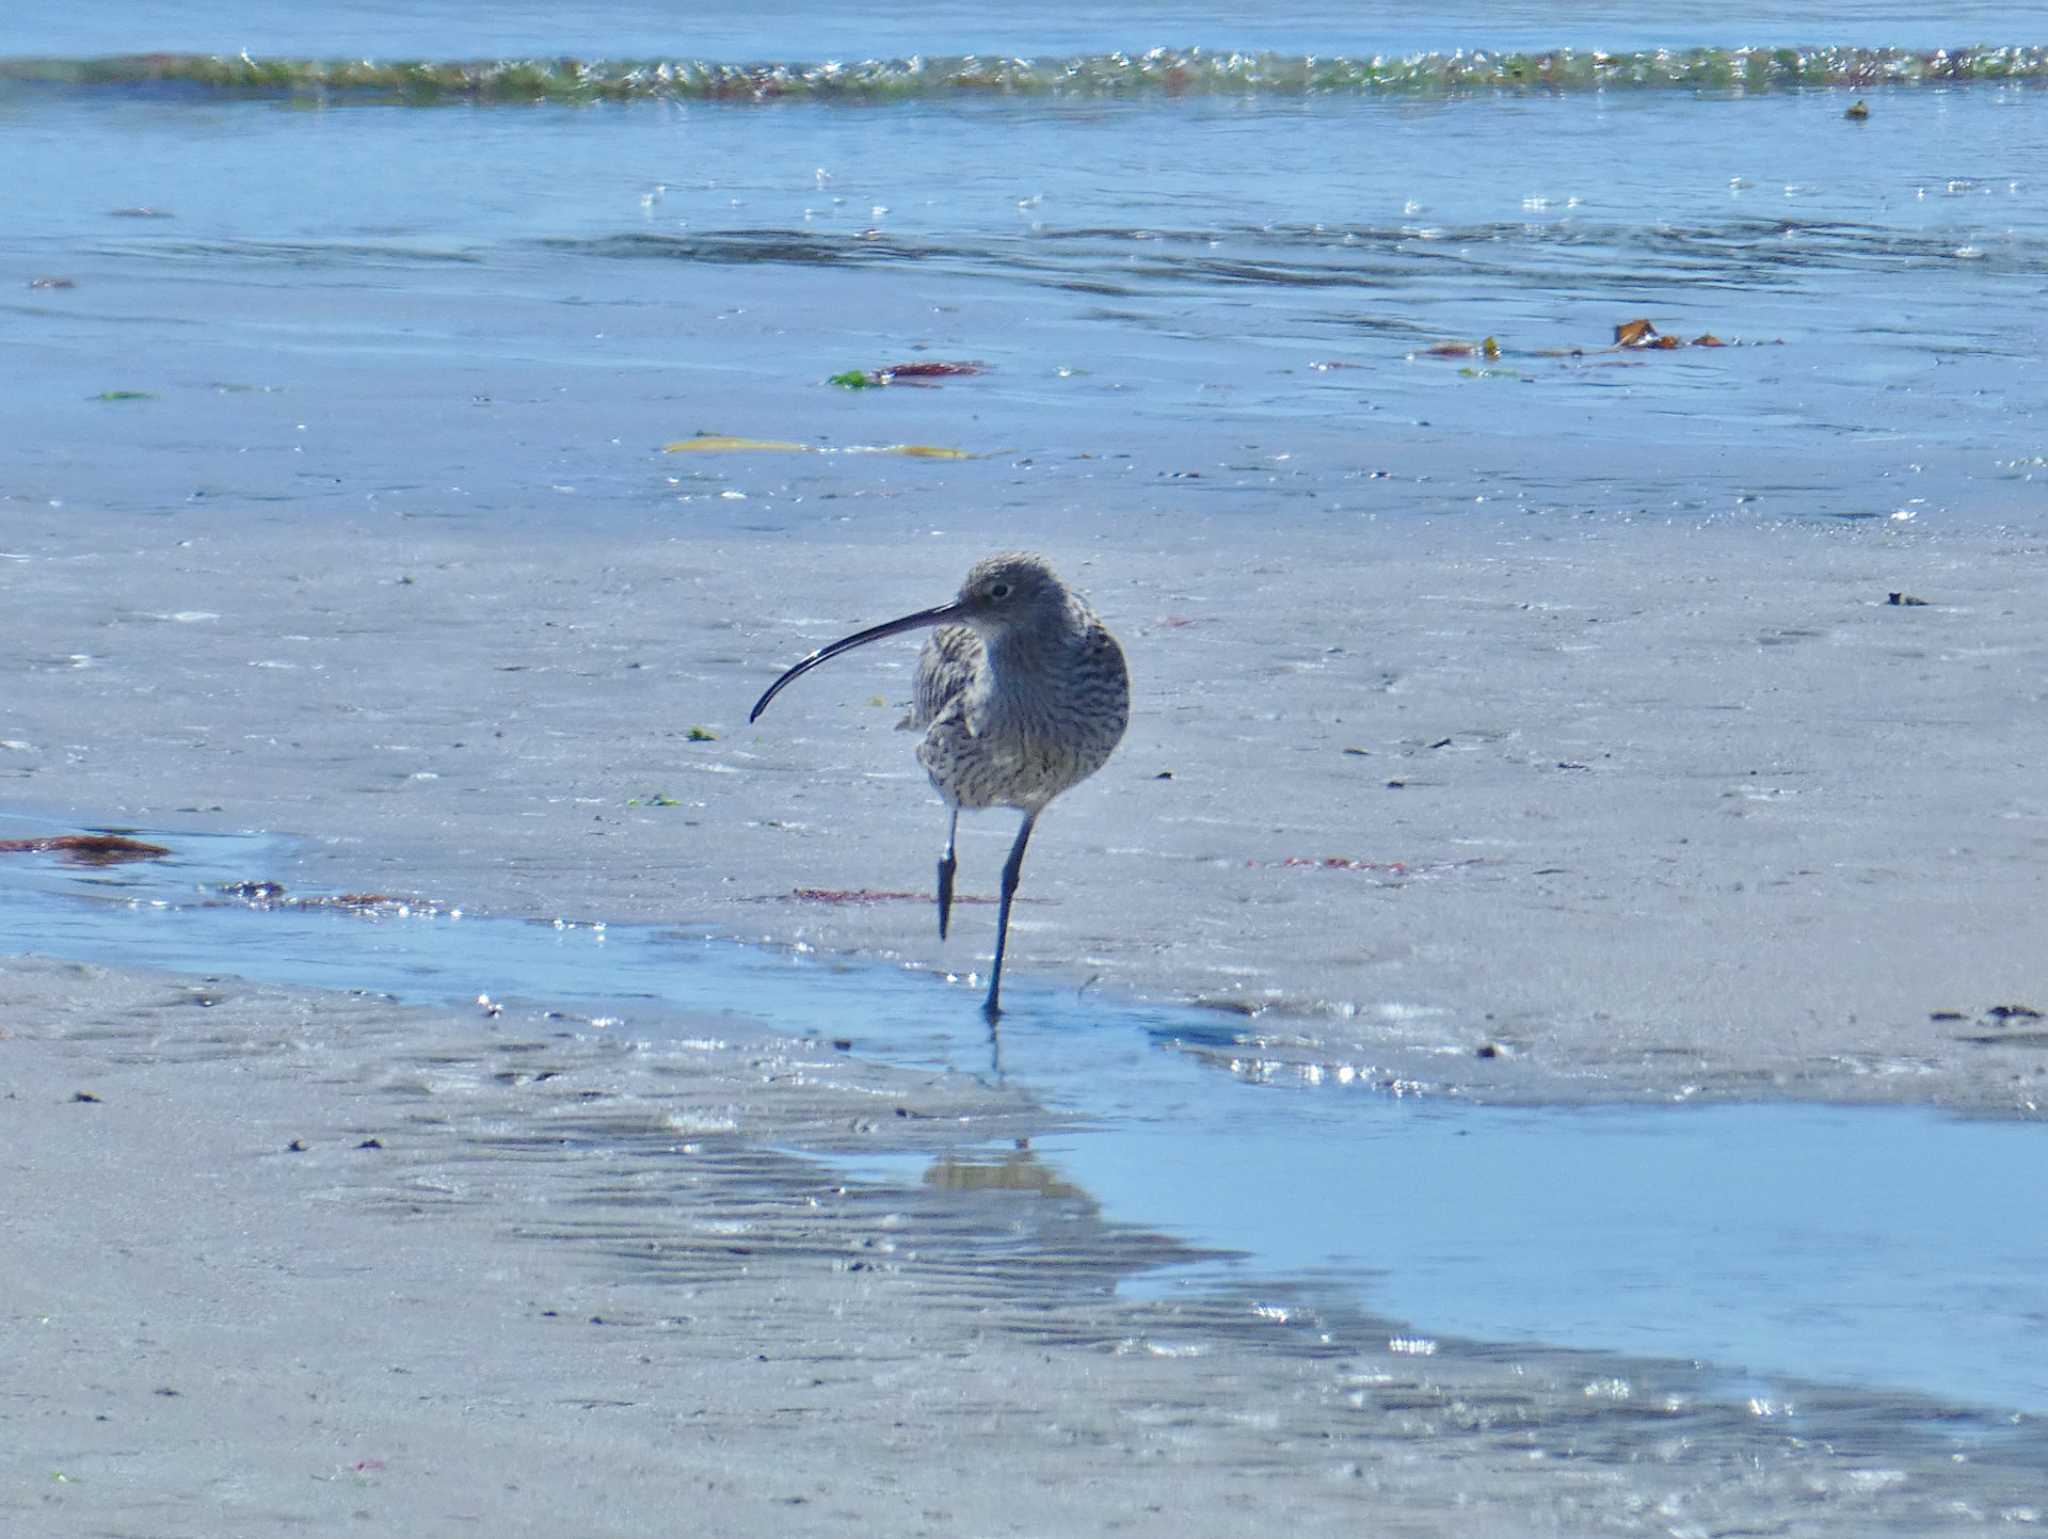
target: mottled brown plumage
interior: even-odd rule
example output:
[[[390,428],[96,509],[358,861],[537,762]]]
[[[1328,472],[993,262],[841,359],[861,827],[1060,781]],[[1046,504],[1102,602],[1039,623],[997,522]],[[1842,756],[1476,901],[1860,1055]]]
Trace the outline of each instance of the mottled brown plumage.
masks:
[[[946,851],[938,866],[938,905],[941,937],[948,929],[955,865],[955,838],[959,811],[1011,806],[1025,814],[1003,872],[996,946],[985,1012],[996,1018],[1010,910],[1024,850],[1038,815],[1052,799],[1098,770],[1119,744],[1128,722],[1129,688],[1126,664],[1116,639],[1081,599],[1064,586],[1042,556],[1011,552],[976,563],[953,602],[862,631],[815,652],[790,669],[763,694],[749,718],[755,720],[783,687],[814,665],[858,645],[913,629],[936,627],[920,655],[911,726],[924,731],[917,755],[951,813]]]

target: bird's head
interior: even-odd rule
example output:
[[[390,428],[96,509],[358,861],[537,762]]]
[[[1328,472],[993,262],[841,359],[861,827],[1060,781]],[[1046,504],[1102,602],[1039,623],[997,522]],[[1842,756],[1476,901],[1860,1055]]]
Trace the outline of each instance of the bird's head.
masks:
[[[1044,558],[1031,553],[1003,553],[979,561],[970,570],[956,598],[956,622],[971,626],[987,640],[1064,615],[1070,606],[1070,595]]]
[[[756,720],[782,688],[815,666],[856,647],[908,631],[948,624],[970,625],[990,647],[1019,645],[1018,638],[1057,635],[1087,617],[1087,610],[1072,597],[1042,557],[1026,553],[1008,553],[985,558],[971,569],[957,596],[948,603],[875,626],[829,644],[799,661],[774,682],[755,704],[748,720]]]

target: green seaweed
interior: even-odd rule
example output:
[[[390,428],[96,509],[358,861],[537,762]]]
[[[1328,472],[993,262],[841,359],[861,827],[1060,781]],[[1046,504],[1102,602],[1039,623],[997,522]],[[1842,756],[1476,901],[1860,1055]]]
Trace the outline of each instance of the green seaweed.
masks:
[[[670,99],[768,103],[785,100],[890,101],[964,95],[1071,96],[1392,94],[1438,96],[1480,92],[1545,93],[1619,89],[1670,89],[1740,93],[1811,87],[1844,87],[1865,95],[1880,89],[1988,81],[2048,81],[2048,47],[1984,45],[1948,50],[1849,47],[1660,49],[1617,52],[1571,49],[1323,56],[1165,48],[1035,60],[980,55],[838,62],[738,64],[686,59],[327,60],[163,53],[84,59],[0,58],[0,80],[85,87],[173,84],[214,92],[317,100],[340,94],[398,104],[579,102]]]

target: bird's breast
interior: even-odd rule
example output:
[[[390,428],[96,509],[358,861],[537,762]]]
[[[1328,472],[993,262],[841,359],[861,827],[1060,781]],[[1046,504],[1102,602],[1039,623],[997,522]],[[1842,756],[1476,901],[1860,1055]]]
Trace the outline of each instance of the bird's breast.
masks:
[[[1121,740],[1128,720],[1129,690],[1121,653],[1106,631],[1098,629],[1055,659],[996,656],[983,660],[968,683],[952,695],[931,721],[918,755],[940,794],[959,808],[1006,806],[1035,810],[1102,767]]]

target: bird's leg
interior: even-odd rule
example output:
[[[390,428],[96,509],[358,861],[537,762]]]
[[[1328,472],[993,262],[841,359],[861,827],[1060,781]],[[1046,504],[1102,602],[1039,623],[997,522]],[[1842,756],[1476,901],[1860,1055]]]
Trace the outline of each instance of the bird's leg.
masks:
[[[958,808],[950,810],[949,830],[945,853],[938,863],[937,874],[937,899],[939,936],[943,942],[947,937],[956,866],[955,848],[957,834]]]
[[[990,987],[984,1005],[984,1014],[992,1023],[1000,1016],[999,993],[1012,900],[1017,887],[1024,851],[1038,815],[1034,812],[1026,812],[1002,872],[998,920],[998,935],[992,967]]]

